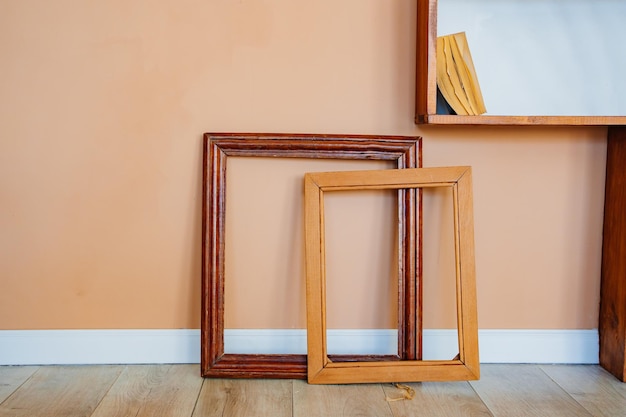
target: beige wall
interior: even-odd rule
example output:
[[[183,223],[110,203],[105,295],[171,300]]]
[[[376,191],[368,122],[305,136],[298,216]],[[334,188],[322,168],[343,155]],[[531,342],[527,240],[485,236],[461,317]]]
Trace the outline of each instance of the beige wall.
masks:
[[[198,328],[200,311],[201,134],[208,131],[294,132],[423,135],[423,166],[466,165],[473,166],[480,326],[486,328],[596,328],[598,302],[605,156],[605,128],[529,127],[417,127],[413,124],[415,7],[412,0],[323,0],[317,1],[271,0],[114,0],[94,2],[29,0],[3,0],[0,11],[0,329],[111,328]],[[233,162],[229,175],[246,183],[253,178],[286,182],[256,201],[272,204],[230,203],[230,301],[226,319],[230,327],[303,327],[298,182],[301,169],[359,169],[365,165],[296,166],[259,160]],[[353,298],[330,301],[336,326],[384,326],[395,321],[391,306],[395,287],[376,278],[392,269],[392,197],[385,195],[334,196],[329,214],[337,225],[329,242],[339,253],[328,263],[333,275],[341,277],[336,292]],[[424,195],[425,316],[428,327],[452,327],[450,273],[448,195],[440,191]],[[271,215],[256,236],[253,216]],[[232,201],[251,196],[238,186]],[[276,296],[270,302],[254,285]],[[237,279],[255,275],[251,285]]]

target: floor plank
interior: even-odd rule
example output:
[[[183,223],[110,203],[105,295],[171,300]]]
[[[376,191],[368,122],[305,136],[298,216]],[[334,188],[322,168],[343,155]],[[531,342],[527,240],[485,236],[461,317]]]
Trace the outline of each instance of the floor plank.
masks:
[[[237,379],[205,379],[193,416],[198,417],[226,416],[231,417],[254,416],[292,417],[292,380]]]
[[[591,415],[558,385],[553,381],[536,365],[481,365],[481,379],[477,381],[470,381],[471,385],[495,417],[504,416],[510,417],[521,416],[527,417],[532,416],[570,417]]]
[[[626,383],[622,383],[613,376],[598,366],[580,365],[548,365],[540,366],[542,370],[594,416],[609,417],[622,417],[626,415]]]
[[[427,382],[423,383],[405,383],[416,392],[413,400],[392,401],[389,405],[395,417],[440,416],[453,417],[470,416],[475,417],[492,416],[488,409],[475,392],[467,382]],[[389,384],[383,386],[387,397],[392,398],[402,397],[402,391]]]
[[[294,381],[294,417],[326,417],[375,416],[380,417],[393,416],[384,392],[380,384],[329,385],[310,385],[303,381]]]
[[[193,411],[202,383],[198,365],[136,365],[127,367],[98,406],[92,417],[145,416],[180,416],[189,417]]]
[[[385,397],[396,398],[403,392],[388,384],[310,385],[301,380],[201,379],[198,365],[124,365],[118,366],[84,366],[0,367],[0,417],[34,416],[39,417],[68,416],[74,417],[159,416],[189,417],[222,416],[234,417],[243,416],[302,417],[331,416],[381,416],[385,417],[442,416],[577,416],[626,417],[626,386],[598,366],[572,365],[482,365],[480,381],[463,382],[406,384],[415,389],[415,397],[411,400],[388,402]]]
[[[4,401],[32,375],[38,368],[37,366],[0,366],[0,404]]]
[[[100,401],[123,370],[123,366],[52,366],[40,368],[0,406],[0,416],[5,417],[35,416],[40,417],[72,416],[73,417],[90,416]]]

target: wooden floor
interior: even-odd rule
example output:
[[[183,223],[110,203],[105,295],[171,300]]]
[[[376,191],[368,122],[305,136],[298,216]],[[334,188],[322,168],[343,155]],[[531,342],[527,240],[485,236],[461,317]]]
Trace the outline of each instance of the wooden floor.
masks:
[[[413,400],[390,401],[386,399],[402,397],[403,392],[391,384],[337,385],[310,385],[300,380],[256,380],[202,379],[199,375],[199,365],[109,365],[103,366],[0,366],[0,416],[26,416],[30,417],[67,416],[75,417],[86,416],[102,417],[121,416],[222,416],[226,417],[245,416],[325,416],[551,416],[626,416],[626,385],[597,366],[576,365],[481,365],[481,380],[469,382],[408,384],[416,391]]]

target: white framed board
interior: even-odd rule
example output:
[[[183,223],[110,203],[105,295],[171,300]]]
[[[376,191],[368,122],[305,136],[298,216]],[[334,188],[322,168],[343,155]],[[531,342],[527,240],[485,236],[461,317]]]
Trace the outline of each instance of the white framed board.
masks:
[[[601,116],[626,116],[626,0],[438,0],[437,31],[438,36],[465,31],[487,110],[487,115]]]

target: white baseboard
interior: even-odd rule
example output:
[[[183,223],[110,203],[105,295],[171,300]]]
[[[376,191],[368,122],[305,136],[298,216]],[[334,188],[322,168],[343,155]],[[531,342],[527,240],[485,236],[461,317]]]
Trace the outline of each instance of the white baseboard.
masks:
[[[227,329],[224,333],[224,350],[228,353],[250,354],[255,353],[306,354],[307,350],[306,329],[269,330],[261,329],[250,330],[246,329]],[[329,329],[327,334],[328,352],[334,354],[383,355],[387,354],[392,355],[397,353],[397,331],[390,329],[343,329],[339,330]]]
[[[0,330],[0,365],[98,364],[196,363],[200,362],[200,331],[196,329],[171,330]],[[598,330],[496,330],[486,329],[479,331],[480,359],[482,363],[553,363],[598,364]],[[225,349],[227,353],[306,353],[306,331],[302,329],[286,330],[225,330]],[[328,347],[329,352],[339,354],[387,354],[396,352],[396,331],[384,330],[329,330]],[[432,330],[423,330],[423,359],[450,359],[458,353],[456,330]]]
[[[136,364],[159,363],[198,363],[200,358],[200,331],[195,329],[183,330],[44,330],[0,331],[0,365],[91,364]]]
[[[479,331],[479,347],[481,360],[485,363],[557,363],[580,364],[597,364],[599,360],[599,338],[597,329],[591,330],[496,330],[487,329]]]

